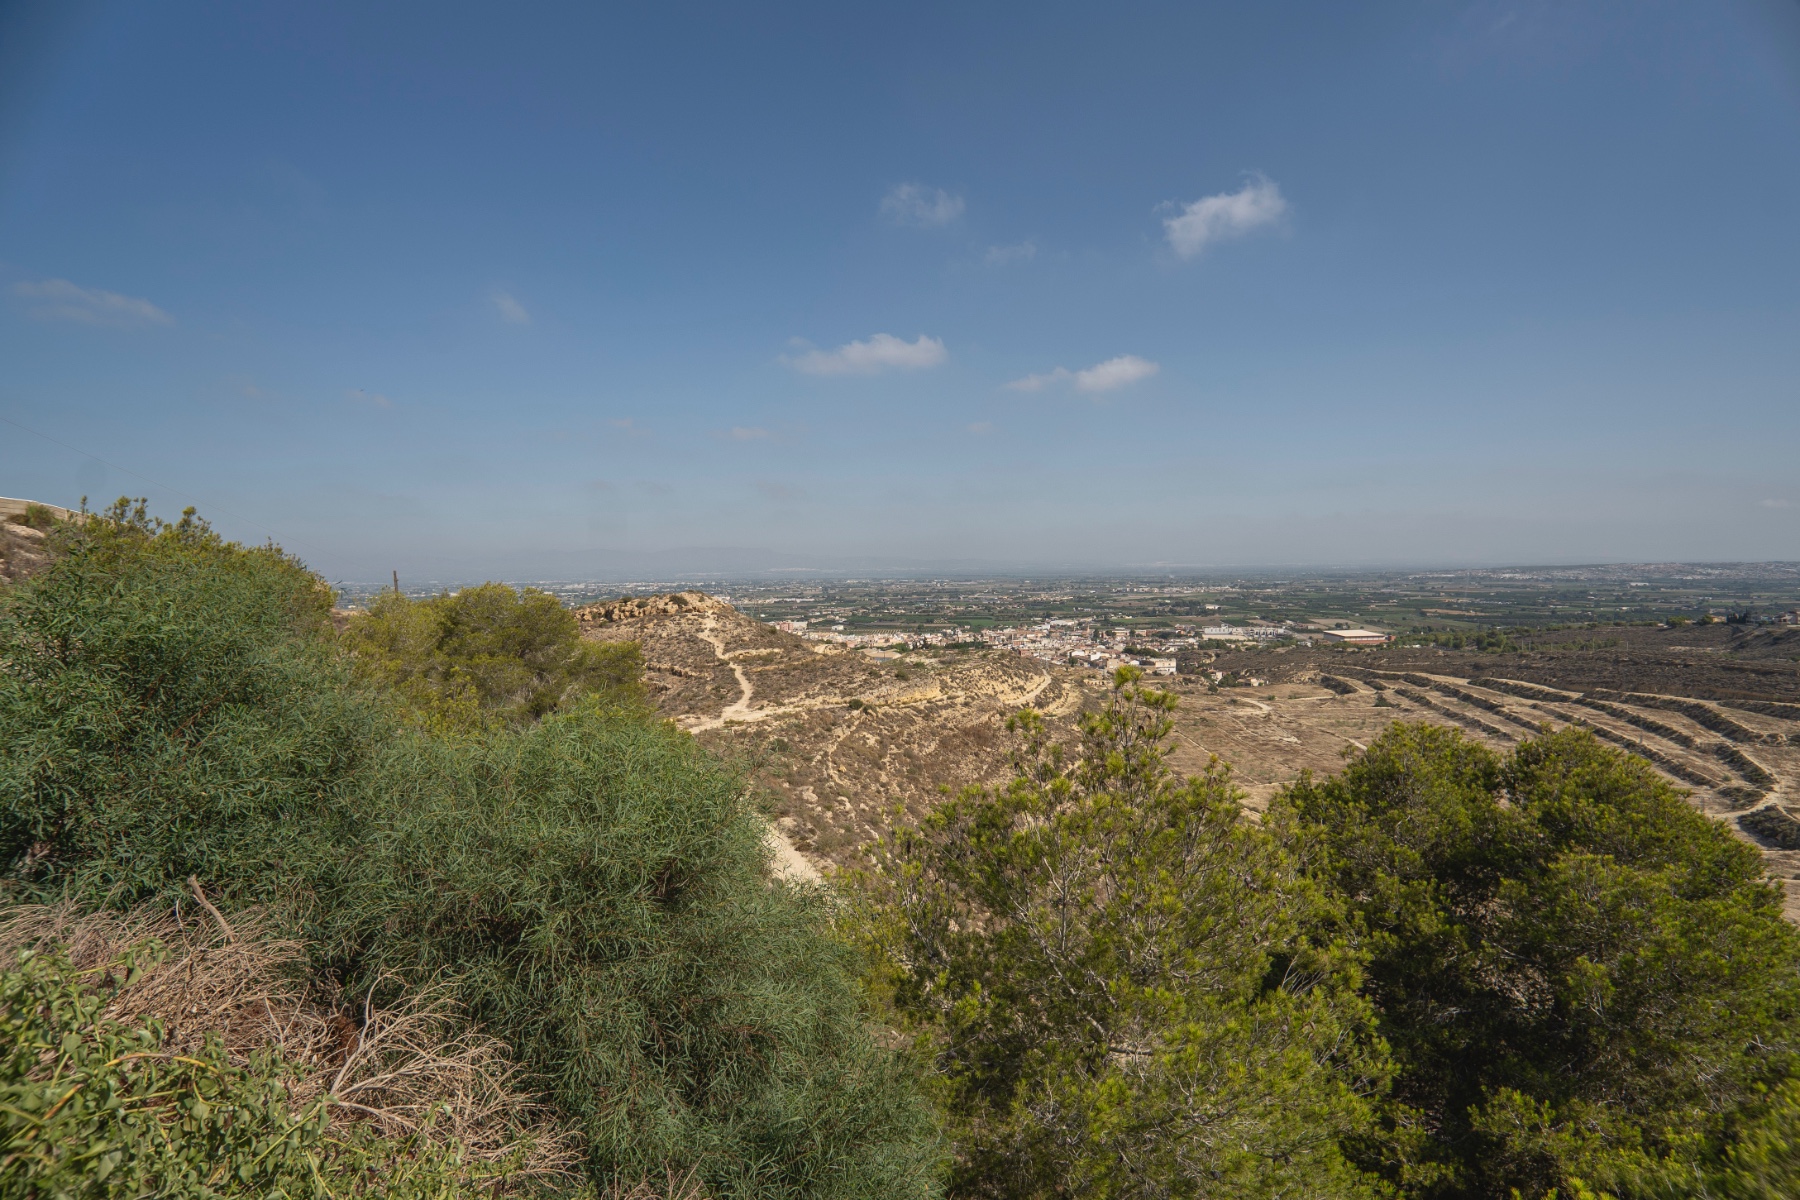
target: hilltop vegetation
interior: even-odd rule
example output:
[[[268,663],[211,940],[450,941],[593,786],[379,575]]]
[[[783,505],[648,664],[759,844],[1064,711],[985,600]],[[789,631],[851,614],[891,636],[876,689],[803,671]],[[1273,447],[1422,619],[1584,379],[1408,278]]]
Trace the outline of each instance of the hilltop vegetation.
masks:
[[[635,643],[581,641],[576,618],[553,597],[528,588],[521,594],[503,584],[491,583],[416,601],[396,592],[382,594],[346,631],[358,677],[380,685],[400,700],[403,714],[433,729],[472,730],[533,721],[580,697],[593,697],[608,705],[628,705],[641,700],[642,657]]]
[[[864,1197],[1100,1198],[1365,1197],[1389,1200],[1771,1198],[1800,1194],[1800,943],[1756,851],[1704,817],[1651,768],[1573,727],[1519,738],[1504,755],[1443,726],[1393,725],[1331,776],[1302,775],[1254,813],[1224,763],[1174,770],[1175,697],[1124,669],[1064,725],[1028,708],[1010,722],[1010,779],[973,784],[891,830],[860,877],[813,889],[774,876],[751,781],[649,710],[623,626],[595,645],[551,598],[494,584],[421,601],[392,596],[338,632],[324,585],[281,550],[227,544],[191,513],[170,525],[124,503],[84,525],[52,528],[46,565],[0,594],[0,1071],[0,1195],[451,1196],[502,1193],[775,1200]],[[716,616],[705,658],[656,668],[747,706],[753,680],[810,720],[817,697],[781,692],[786,646],[735,648]],[[847,722],[926,690],[899,665]]]
[[[543,720],[463,723],[448,735],[418,728],[416,696],[362,684],[328,624],[329,592],[287,555],[225,543],[191,515],[170,526],[118,509],[68,538],[62,557],[0,601],[0,841],[9,908],[32,902],[90,908],[165,907],[208,895],[226,912],[261,904],[307,946],[305,969],[354,1030],[366,1005],[402,1005],[423,987],[446,986],[461,1018],[502,1038],[523,1069],[518,1085],[546,1099],[582,1146],[590,1185],[615,1188],[666,1180],[721,1197],[920,1195],[930,1192],[937,1138],[918,1092],[861,1016],[847,953],[828,935],[819,897],[768,878],[762,823],[736,777],[612,690],[568,687]],[[42,1157],[41,1188],[72,1160],[125,1146],[130,1105],[72,1129],[49,1122],[50,1100],[31,1126],[35,1140],[68,1138]],[[60,1045],[126,1038],[155,1047],[153,1024],[116,1031],[78,1013]],[[27,962],[14,986],[30,997],[68,995],[69,973]],[[325,1110],[301,1133],[321,1155],[351,1114]],[[15,1088],[49,1098],[28,1054]],[[193,1116],[177,1103],[150,1110],[171,1131]],[[129,1094],[135,1068],[116,1063],[106,1086]],[[225,1145],[224,1177],[252,1161]],[[475,1187],[474,1175],[450,1171],[443,1189]],[[519,690],[537,697],[538,662]],[[507,609],[507,597],[486,594],[483,610]],[[529,619],[531,598],[509,601]]]

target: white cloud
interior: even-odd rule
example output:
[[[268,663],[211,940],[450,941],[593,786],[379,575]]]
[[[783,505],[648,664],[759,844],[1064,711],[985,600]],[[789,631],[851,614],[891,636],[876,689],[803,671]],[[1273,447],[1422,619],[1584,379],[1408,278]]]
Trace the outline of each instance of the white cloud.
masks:
[[[498,290],[493,292],[490,298],[503,321],[510,324],[527,325],[532,323],[531,315],[517,299],[507,292]]]
[[[984,435],[991,432],[994,427],[991,422],[983,421],[967,424],[964,429],[970,433],[976,435]]]
[[[15,294],[34,303],[31,309],[33,315],[47,319],[64,320],[93,325],[126,328],[174,324],[172,316],[147,300],[100,289],[85,288],[63,279],[17,282],[13,288]]]
[[[386,409],[392,407],[392,400],[384,394],[369,391],[359,388],[346,391],[346,398],[358,403],[368,404],[378,408]]]
[[[1122,355],[1074,373],[1061,366],[1044,373],[1029,375],[1009,382],[1005,386],[1014,391],[1037,392],[1054,385],[1070,382],[1079,390],[1092,393],[1104,392],[1127,386],[1155,375],[1160,369],[1158,364],[1134,355]]]
[[[1765,498],[1759,502],[1762,507],[1773,509],[1785,509],[1793,507],[1793,502],[1784,498]]]
[[[1075,386],[1080,390],[1090,392],[1105,392],[1132,384],[1155,375],[1159,369],[1158,364],[1133,355],[1124,355],[1103,362],[1074,374]]]
[[[1049,372],[1030,375],[1011,381],[1005,385],[1008,389],[1026,392],[1037,392],[1050,385],[1066,381],[1073,376],[1066,368],[1058,367]]]
[[[1170,247],[1183,259],[1196,257],[1211,243],[1243,236],[1279,220],[1287,211],[1287,204],[1276,183],[1257,173],[1239,191],[1208,196],[1182,206],[1180,213],[1163,220]]]
[[[1016,244],[1001,246],[990,246],[985,255],[985,262],[991,266],[1002,266],[1020,262],[1032,261],[1038,249],[1033,242],[1028,240]]]
[[[964,212],[964,201],[962,197],[951,194],[940,188],[932,188],[916,183],[896,185],[881,201],[881,215],[898,224],[922,227],[940,227],[955,221]]]
[[[792,358],[784,356],[783,361],[802,373],[820,375],[874,374],[890,368],[908,370],[935,367],[946,361],[947,353],[943,341],[922,335],[910,343],[886,333],[879,333],[866,340],[853,341],[830,351],[814,349]]]

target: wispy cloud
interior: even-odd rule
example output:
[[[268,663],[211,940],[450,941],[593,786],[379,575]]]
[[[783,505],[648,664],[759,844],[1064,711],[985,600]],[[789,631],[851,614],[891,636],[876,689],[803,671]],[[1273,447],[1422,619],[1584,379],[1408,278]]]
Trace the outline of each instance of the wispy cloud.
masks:
[[[991,422],[983,421],[967,424],[964,429],[969,433],[976,435],[983,435],[993,431],[994,426]]]
[[[1169,245],[1180,258],[1187,259],[1197,256],[1211,243],[1239,237],[1275,223],[1286,213],[1288,206],[1277,185],[1262,174],[1254,174],[1240,191],[1207,196],[1182,206],[1176,215],[1165,218],[1164,225]]]
[[[1765,498],[1759,502],[1761,507],[1772,509],[1787,509],[1794,506],[1791,500],[1783,498]]]
[[[1130,385],[1155,375],[1159,370],[1158,364],[1133,355],[1122,355],[1075,373],[1074,379],[1077,389],[1089,392],[1105,392]]]
[[[736,426],[727,431],[724,436],[733,441],[752,441],[769,439],[772,435],[766,428]]]
[[[914,183],[906,183],[893,187],[882,200],[880,210],[883,217],[898,224],[920,227],[940,227],[950,224],[962,215],[965,206],[963,198],[941,189]]]
[[[1009,382],[1004,386],[1012,390],[1024,392],[1036,392],[1054,384],[1062,383],[1071,378],[1071,373],[1066,368],[1058,367],[1049,372],[1029,375]]]
[[[383,394],[358,388],[346,390],[345,396],[353,402],[367,404],[375,407],[384,409],[392,407],[392,402],[390,398]]]
[[[14,294],[30,302],[32,315],[40,318],[119,328],[137,328],[175,324],[172,316],[148,300],[101,289],[82,287],[63,279],[46,279],[37,281],[22,281],[13,286]]]
[[[802,373],[822,376],[875,374],[888,369],[911,370],[935,367],[946,361],[947,353],[943,341],[922,335],[910,343],[886,333],[878,333],[866,340],[853,341],[830,351],[814,349],[793,357],[784,356],[782,361]]]
[[[501,319],[508,324],[527,325],[532,324],[532,317],[523,305],[511,294],[502,290],[496,290],[491,294],[490,298]]]
[[[766,499],[774,501],[784,501],[797,499],[805,495],[801,489],[778,481],[761,480],[754,483],[755,490]]]
[[[1048,372],[1030,375],[1011,381],[1005,385],[1009,389],[1022,392],[1037,392],[1054,385],[1070,383],[1078,390],[1091,393],[1108,392],[1149,378],[1159,371],[1159,364],[1134,355],[1122,355],[1079,371],[1058,367]]]
[[[1016,244],[990,246],[985,253],[985,262],[991,266],[1001,266],[1030,261],[1035,258],[1038,249],[1033,242],[1028,240]]]

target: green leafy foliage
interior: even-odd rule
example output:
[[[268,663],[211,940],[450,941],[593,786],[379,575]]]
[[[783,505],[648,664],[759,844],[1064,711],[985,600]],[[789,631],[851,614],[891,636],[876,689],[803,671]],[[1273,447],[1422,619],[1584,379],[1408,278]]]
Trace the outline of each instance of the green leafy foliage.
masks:
[[[436,730],[470,730],[532,721],[579,697],[597,697],[616,706],[640,703],[641,654],[635,643],[581,641],[575,617],[551,595],[529,588],[521,592],[496,582],[416,601],[395,592],[378,598],[368,612],[355,618],[345,634],[360,676],[383,685],[402,699],[405,711],[414,719]]]
[[[828,936],[821,895],[771,882],[766,871],[765,827],[740,779],[722,770],[685,735],[665,725],[623,720],[590,702],[531,726],[474,739],[416,739],[390,762],[382,795],[394,798],[359,853],[358,868],[317,932],[345,972],[357,978],[451,979],[472,1016],[503,1036],[585,1134],[599,1176],[632,1180],[675,1163],[718,1197],[922,1197],[933,1193],[939,1154],[936,1130],[914,1080],[896,1056],[876,1045],[863,1018],[846,949]]]
[[[1023,737],[1016,778],[1005,788],[970,788],[885,844],[869,891],[864,930],[876,958],[875,983],[941,1071],[941,1098],[958,1151],[952,1189],[969,1196],[1314,1197],[1368,1195],[1367,1182],[1340,1157],[1337,1140],[1365,1130],[1385,1069],[1352,953],[1320,935],[1322,897],[1296,870],[1280,838],[1245,818],[1225,767],[1183,780],[1164,764],[1174,695],[1135,686],[1142,675],[1125,667],[1105,711],[1084,717],[1079,752],[1069,760],[1029,710],[1011,724]]]
[[[1302,779],[1271,811],[1296,828],[1312,874],[1345,900],[1355,933],[1371,954],[1367,985],[1398,1068],[1385,1137],[1362,1146],[1359,1158],[1420,1197],[1546,1196],[1586,1185],[1630,1194],[1676,1190],[1729,1135],[1733,1114],[1758,1107],[1761,1088],[1792,1074],[1800,1001],[1800,944],[1756,851],[1698,813],[1643,763],[1601,745],[1587,732],[1568,730],[1525,743],[1505,760],[1448,728],[1396,725],[1335,779]]]
[[[95,1200],[132,1197],[380,1197],[389,1200],[436,1200],[484,1194],[454,1145],[438,1145],[421,1137],[398,1141],[381,1138],[359,1122],[341,1120],[329,1094],[295,1111],[282,1084],[296,1069],[270,1052],[243,1066],[230,1063],[214,1040],[190,1055],[169,1052],[158,1022],[118,1023],[102,1016],[111,983],[129,981],[138,963],[128,956],[101,979],[80,976],[60,957],[26,954],[16,968],[0,975],[0,1195]]]
[[[167,526],[124,504],[79,528],[48,570],[0,596],[0,846],[12,895],[123,907],[144,897],[171,896],[190,876],[227,901],[267,900],[291,927],[307,934],[326,991],[443,986],[488,1033],[506,1041],[563,1117],[586,1133],[593,1182],[603,1187],[690,1172],[716,1200],[930,1196],[942,1154],[932,1117],[903,1061],[874,1041],[844,948],[830,937],[823,897],[769,880],[762,822],[741,779],[631,702],[633,656],[588,659],[536,598],[487,588],[434,643],[495,706],[474,723],[416,726],[390,717],[382,690],[359,685],[329,621],[330,592],[287,555],[225,543],[191,515]],[[158,1170],[149,1143],[129,1142],[118,1170]],[[554,697],[555,711],[537,723],[520,716]]]
[[[322,845],[348,841],[356,825],[355,780],[375,745],[380,715],[350,688],[347,668],[320,635],[328,628],[331,594],[303,565],[274,548],[246,548],[223,541],[189,510],[176,525],[162,524],[124,500],[83,525],[62,527],[68,543],[51,567],[0,595],[0,873],[17,893],[107,895],[120,904],[179,889],[187,876],[264,891],[273,879],[290,878]]]
[[[1705,1164],[1691,1180],[1680,1180],[1667,1193],[1696,1200],[1788,1200],[1800,1194],[1800,1081],[1788,1080],[1769,1092],[1766,1101],[1736,1124],[1731,1141],[1716,1159]]]

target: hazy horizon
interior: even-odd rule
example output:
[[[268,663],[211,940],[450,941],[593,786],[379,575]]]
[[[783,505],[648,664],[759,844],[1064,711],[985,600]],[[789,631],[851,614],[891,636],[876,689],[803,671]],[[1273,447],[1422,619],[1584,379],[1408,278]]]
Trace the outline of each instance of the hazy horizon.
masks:
[[[0,15],[0,492],[63,505],[143,494],[166,516],[192,502],[232,538],[281,541],[331,579],[624,578],[757,569],[1127,573],[1161,561],[1197,571],[1800,560],[1800,10],[1773,0],[1710,5],[1516,2],[1234,6],[1144,4],[1003,9],[678,5],[620,14],[578,7],[28,3]]]

